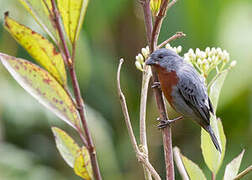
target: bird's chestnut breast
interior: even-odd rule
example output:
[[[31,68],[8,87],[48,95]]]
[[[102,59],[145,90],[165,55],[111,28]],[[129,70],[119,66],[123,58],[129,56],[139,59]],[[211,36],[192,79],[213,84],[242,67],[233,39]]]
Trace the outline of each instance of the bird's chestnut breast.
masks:
[[[173,87],[176,86],[179,80],[179,79],[175,71],[170,71],[170,72],[166,70],[167,69],[161,67],[157,67],[157,71],[159,80],[160,82],[161,88],[166,98],[172,107],[173,107],[173,103],[172,94]]]

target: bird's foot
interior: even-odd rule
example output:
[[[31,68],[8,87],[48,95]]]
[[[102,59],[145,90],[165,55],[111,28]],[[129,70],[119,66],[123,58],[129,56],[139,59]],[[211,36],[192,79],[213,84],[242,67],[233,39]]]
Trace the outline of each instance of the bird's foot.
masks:
[[[161,82],[156,81],[155,83],[154,81],[151,87],[152,88],[161,88],[160,83]]]
[[[160,124],[158,126],[159,129],[162,129],[168,127],[166,126],[170,126],[170,125],[178,120],[183,119],[183,116],[181,116],[176,118],[175,118],[171,120],[169,119],[163,119],[159,118],[156,120],[160,121]]]

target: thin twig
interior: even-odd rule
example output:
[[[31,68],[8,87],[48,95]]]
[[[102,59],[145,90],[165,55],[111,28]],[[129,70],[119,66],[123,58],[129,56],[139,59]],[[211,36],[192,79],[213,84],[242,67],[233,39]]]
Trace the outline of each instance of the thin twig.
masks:
[[[138,154],[138,160],[143,163],[150,172],[155,180],[161,180],[160,176],[159,175],[154,168],[150,163],[148,160],[149,159],[146,159],[144,155],[140,154]]]
[[[117,73],[117,87],[118,93],[120,100],[120,101],[122,108],[123,113],[125,118],[125,122],[127,127],[131,142],[133,146],[135,152],[139,152],[136,139],[131,125],[130,118],[128,111],[128,110],[125,97],[121,89],[120,82],[120,75],[121,67],[122,65],[124,60],[122,59],[120,59],[120,61]]]
[[[59,13],[56,6],[55,0],[51,0],[53,12],[54,13],[55,21],[56,26],[59,33],[60,38],[63,45],[63,47],[68,64],[67,64],[69,69],[70,75],[72,82],[74,93],[76,101],[78,107],[76,108],[78,109],[83,128],[86,136],[86,141],[87,142],[83,141],[84,144],[86,143],[87,144],[87,148],[89,152],[94,176],[96,180],[100,180],[102,179],[99,168],[97,160],[96,153],[92,139],[87,124],[85,117],[83,103],[80,91],[79,85],[76,74],[75,69],[72,63],[70,53],[67,47],[62,28],[60,24],[60,20]],[[83,140],[83,136],[81,133],[80,137],[81,135],[82,140]]]
[[[173,1],[169,3],[167,9],[169,9],[178,1],[176,0],[171,0]]]
[[[161,180],[160,176],[158,174],[151,164],[149,162],[144,153],[140,152],[139,148],[138,147],[136,139],[131,125],[130,117],[128,111],[126,100],[124,95],[121,89],[120,82],[120,77],[121,67],[123,63],[123,59],[120,59],[120,61],[117,72],[117,84],[118,96],[119,96],[122,109],[124,115],[125,121],[132,145],[135,152],[138,160],[148,169],[155,180]]]
[[[159,45],[158,44],[158,49],[164,46],[170,42],[176,39],[178,39],[182,37],[187,36],[182,32],[178,32],[163,42]]]
[[[152,21],[152,14],[150,8],[150,0],[140,0],[140,2],[142,6],[144,15],[144,19],[146,32],[147,41],[149,48],[151,44],[151,36],[153,28]],[[145,125],[146,127],[145,120],[146,112],[144,113],[144,117],[143,115],[142,117],[143,110],[141,110],[141,109],[145,109],[146,110],[146,102],[143,102],[145,97],[144,98],[141,94],[141,99],[140,110],[140,141],[143,145],[143,147],[144,147],[146,136],[146,130]],[[140,93],[143,94],[143,86],[147,87],[147,89],[144,90],[144,95],[145,93],[146,95],[146,100],[147,100],[148,85],[147,81],[149,82],[148,76],[144,77],[146,76],[143,73],[142,86],[142,92]],[[145,180],[146,179],[150,180],[149,174],[144,167]],[[148,149],[147,144],[146,142],[145,150],[147,150],[146,154],[148,155]],[[150,69],[148,68],[147,68],[145,69]],[[145,83],[146,81],[146,85]]]
[[[139,118],[140,125],[139,123],[140,131],[140,142],[142,146],[142,150],[146,155],[147,160],[148,158],[148,149],[146,131],[146,114],[147,96],[149,83],[151,76],[151,70],[149,66],[145,66],[144,69],[144,71],[142,77],[141,97],[140,104],[140,120]],[[150,180],[151,180],[150,172],[147,171],[145,167],[144,166],[145,179]]]
[[[247,174],[252,171],[252,165],[250,165],[250,166],[240,173],[234,178],[234,180],[238,180],[245,176]]]
[[[184,166],[182,160],[181,161],[180,151],[178,147],[174,147],[173,150],[174,155],[174,159],[176,163],[178,170],[183,180],[189,180],[189,178]]]

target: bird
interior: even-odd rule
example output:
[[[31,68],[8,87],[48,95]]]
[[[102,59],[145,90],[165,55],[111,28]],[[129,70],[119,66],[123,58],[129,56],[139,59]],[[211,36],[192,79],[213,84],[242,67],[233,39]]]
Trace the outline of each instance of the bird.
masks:
[[[213,107],[210,99],[207,93],[207,89],[203,79],[192,65],[187,62],[180,56],[174,51],[166,48],[161,48],[154,51],[145,62],[146,65],[154,66],[157,73],[159,82],[154,82],[154,86],[160,85],[160,87],[165,97],[173,109],[184,117],[194,120],[197,123],[205,130],[208,132],[214,145],[217,150],[221,153],[221,149],[217,139],[212,128],[211,129],[210,120],[211,114],[214,115]],[[168,125],[169,121],[168,120],[164,120]]]

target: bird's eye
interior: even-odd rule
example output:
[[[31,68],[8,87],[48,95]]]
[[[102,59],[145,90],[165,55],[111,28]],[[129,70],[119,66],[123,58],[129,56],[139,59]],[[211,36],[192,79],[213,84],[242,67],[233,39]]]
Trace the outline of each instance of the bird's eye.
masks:
[[[158,54],[158,58],[161,59],[164,57],[161,53],[159,56]]]

